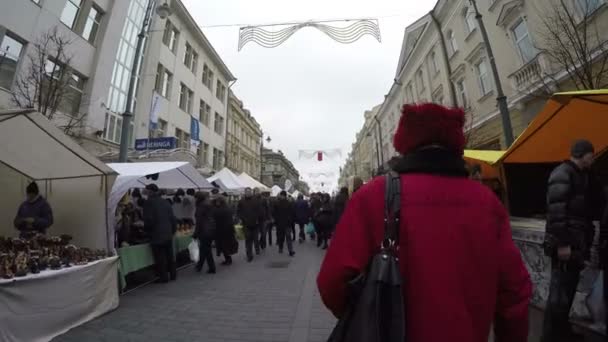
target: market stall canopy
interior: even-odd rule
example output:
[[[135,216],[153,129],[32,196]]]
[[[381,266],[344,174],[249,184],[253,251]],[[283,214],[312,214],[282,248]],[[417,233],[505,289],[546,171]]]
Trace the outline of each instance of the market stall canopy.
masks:
[[[594,146],[598,155],[608,150],[608,135],[606,131],[608,124],[608,89],[559,93],[555,94],[547,102],[545,106],[499,161],[503,163],[554,163],[569,159],[571,145],[575,140],[582,139],[589,140]]]
[[[284,191],[279,186],[275,185],[271,188],[271,196],[273,197],[277,197],[281,191]]]
[[[29,182],[36,181],[43,196],[47,199],[53,210],[54,223],[47,232],[52,235],[71,234],[76,245],[92,248],[110,248],[109,218],[106,214],[106,206],[110,191],[117,174],[110,168],[86,151],[45,117],[31,109],[17,110],[0,111],[0,179],[0,186],[3,190],[3,195],[0,201],[0,235],[11,236],[17,235],[13,225],[13,219],[24,197],[25,189]]]
[[[255,179],[248,174],[244,172],[238,176],[238,177],[242,184],[246,185],[251,188],[259,189],[263,192],[270,192],[270,189],[266,186]]]
[[[223,185],[229,190],[234,193],[239,193],[249,186],[242,184],[242,183],[238,176],[237,176],[231,171],[227,168],[223,168],[223,169],[219,171],[211,177],[207,179],[209,182],[213,182],[219,179]]]
[[[482,176],[483,179],[495,179],[499,178],[500,173],[497,165],[495,165],[500,158],[504,155],[505,151],[479,150],[464,150],[464,158],[467,163],[472,164],[479,164],[481,168]]]
[[[301,193],[297,190],[296,190],[290,195],[294,198],[297,199],[297,198],[300,194]]]

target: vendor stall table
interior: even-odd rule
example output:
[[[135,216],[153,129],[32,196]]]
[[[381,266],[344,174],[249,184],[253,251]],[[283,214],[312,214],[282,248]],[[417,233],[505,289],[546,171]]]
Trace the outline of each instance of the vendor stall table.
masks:
[[[47,270],[37,274],[30,274],[26,277],[0,280],[0,341],[26,341],[30,342],[47,341],[73,328],[102,315],[118,307],[119,299],[117,285],[117,269],[118,257],[111,257],[80,266],[74,266],[57,270]]]
[[[154,265],[154,261],[151,249],[149,244],[140,244],[117,249],[118,256],[120,257],[119,268],[119,273],[120,289],[123,290],[126,288],[126,277],[128,274],[145,268]],[[193,238],[189,235],[182,236],[176,236],[173,241],[174,255],[182,251],[187,249]]]

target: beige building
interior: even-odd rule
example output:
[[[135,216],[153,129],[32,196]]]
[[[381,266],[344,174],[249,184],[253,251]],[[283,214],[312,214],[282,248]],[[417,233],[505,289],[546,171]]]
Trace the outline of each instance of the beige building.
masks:
[[[238,174],[244,172],[259,180],[261,176],[261,144],[263,133],[259,124],[251,114],[250,111],[244,108],[243,103],[232,91],[229,90],[228,121],[226,140],[226,166]]]
[[[400,115],[400,108],[403,103],[433,102],[460,106],[466,110],[468,147],[478,149],[506,149],[500,114],[497,105],[497,94],[486,48],[470,0],[451,1],[439,0],[432,11],[406,28],[395,80],[378,113],[383,140],[381,151],[386,163],[395,153],[391,143]],[[576,90],[570,73],[538,48],[548,46],[546,19],[557,12],[559,0],[522,1],[493,0],[483,1],[477,3],[489,36],[503,89],[507,98],[514,136],[518,136],[541,109],[545,101],[544,95],[559,90]],[[606,43],[608,32],[603,26],[608,26],[608,6],[604,0],[573,0],[562,2],[566,4],[565,10],[582,23],[582,18],[587,17],[586,22],[599,32],[600,41]],[[603,48],[591,53],[592,58],[598,58],[608,50]],[[605,81],[597,84],[605,85]]]
[[[369,180],[377,169],[381,164],[377,141],[378,136],[377,132],[377,124],[374,119],[380,104],[371,110],[365,111],[364,115],[365,119],[364,125],[356,135],[356,140],[352,145],[352,149],[347,158],[345,165],[342,169],[338,184],[341,186],[346,186],[349,178],[355,176],[359,177],[365,181]]]

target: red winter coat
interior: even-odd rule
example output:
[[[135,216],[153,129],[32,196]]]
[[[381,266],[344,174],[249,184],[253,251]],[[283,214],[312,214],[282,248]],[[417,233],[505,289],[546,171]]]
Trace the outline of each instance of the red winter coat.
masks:
[[[417,173],[401,174],[401,188],[400,267],[404,282],[403,291],[407,321],[407,342],[487,342],[493,323],[497,342],[527,342],[528,328],[528,306],[531,293],[531,282],[519,252],[512,240],[508,215],[496,196],[483,185],[462,177],[451,177]],[[383,221],[385,178],[379,176],[353,195],[338,226],[321,268],[317,281],[321,296],[326,306],[339,318],[345,308],[347,281],[363,270],[380,245],[384,230]]]

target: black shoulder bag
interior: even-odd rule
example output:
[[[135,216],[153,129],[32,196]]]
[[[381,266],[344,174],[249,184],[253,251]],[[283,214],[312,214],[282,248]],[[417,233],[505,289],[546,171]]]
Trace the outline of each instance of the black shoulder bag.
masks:
[[[348,306],[346,312],[338,322],[327,342],[405,342],[405,321],[404,304],[401,285],[402,281],[398,263],[399,236],[400,222],[400,178],[398,174],[392,172],[386,175],[385,208],[384,222],[385,232],[379,252],[373,256],[365,272],[359,275],[349,283]]]

